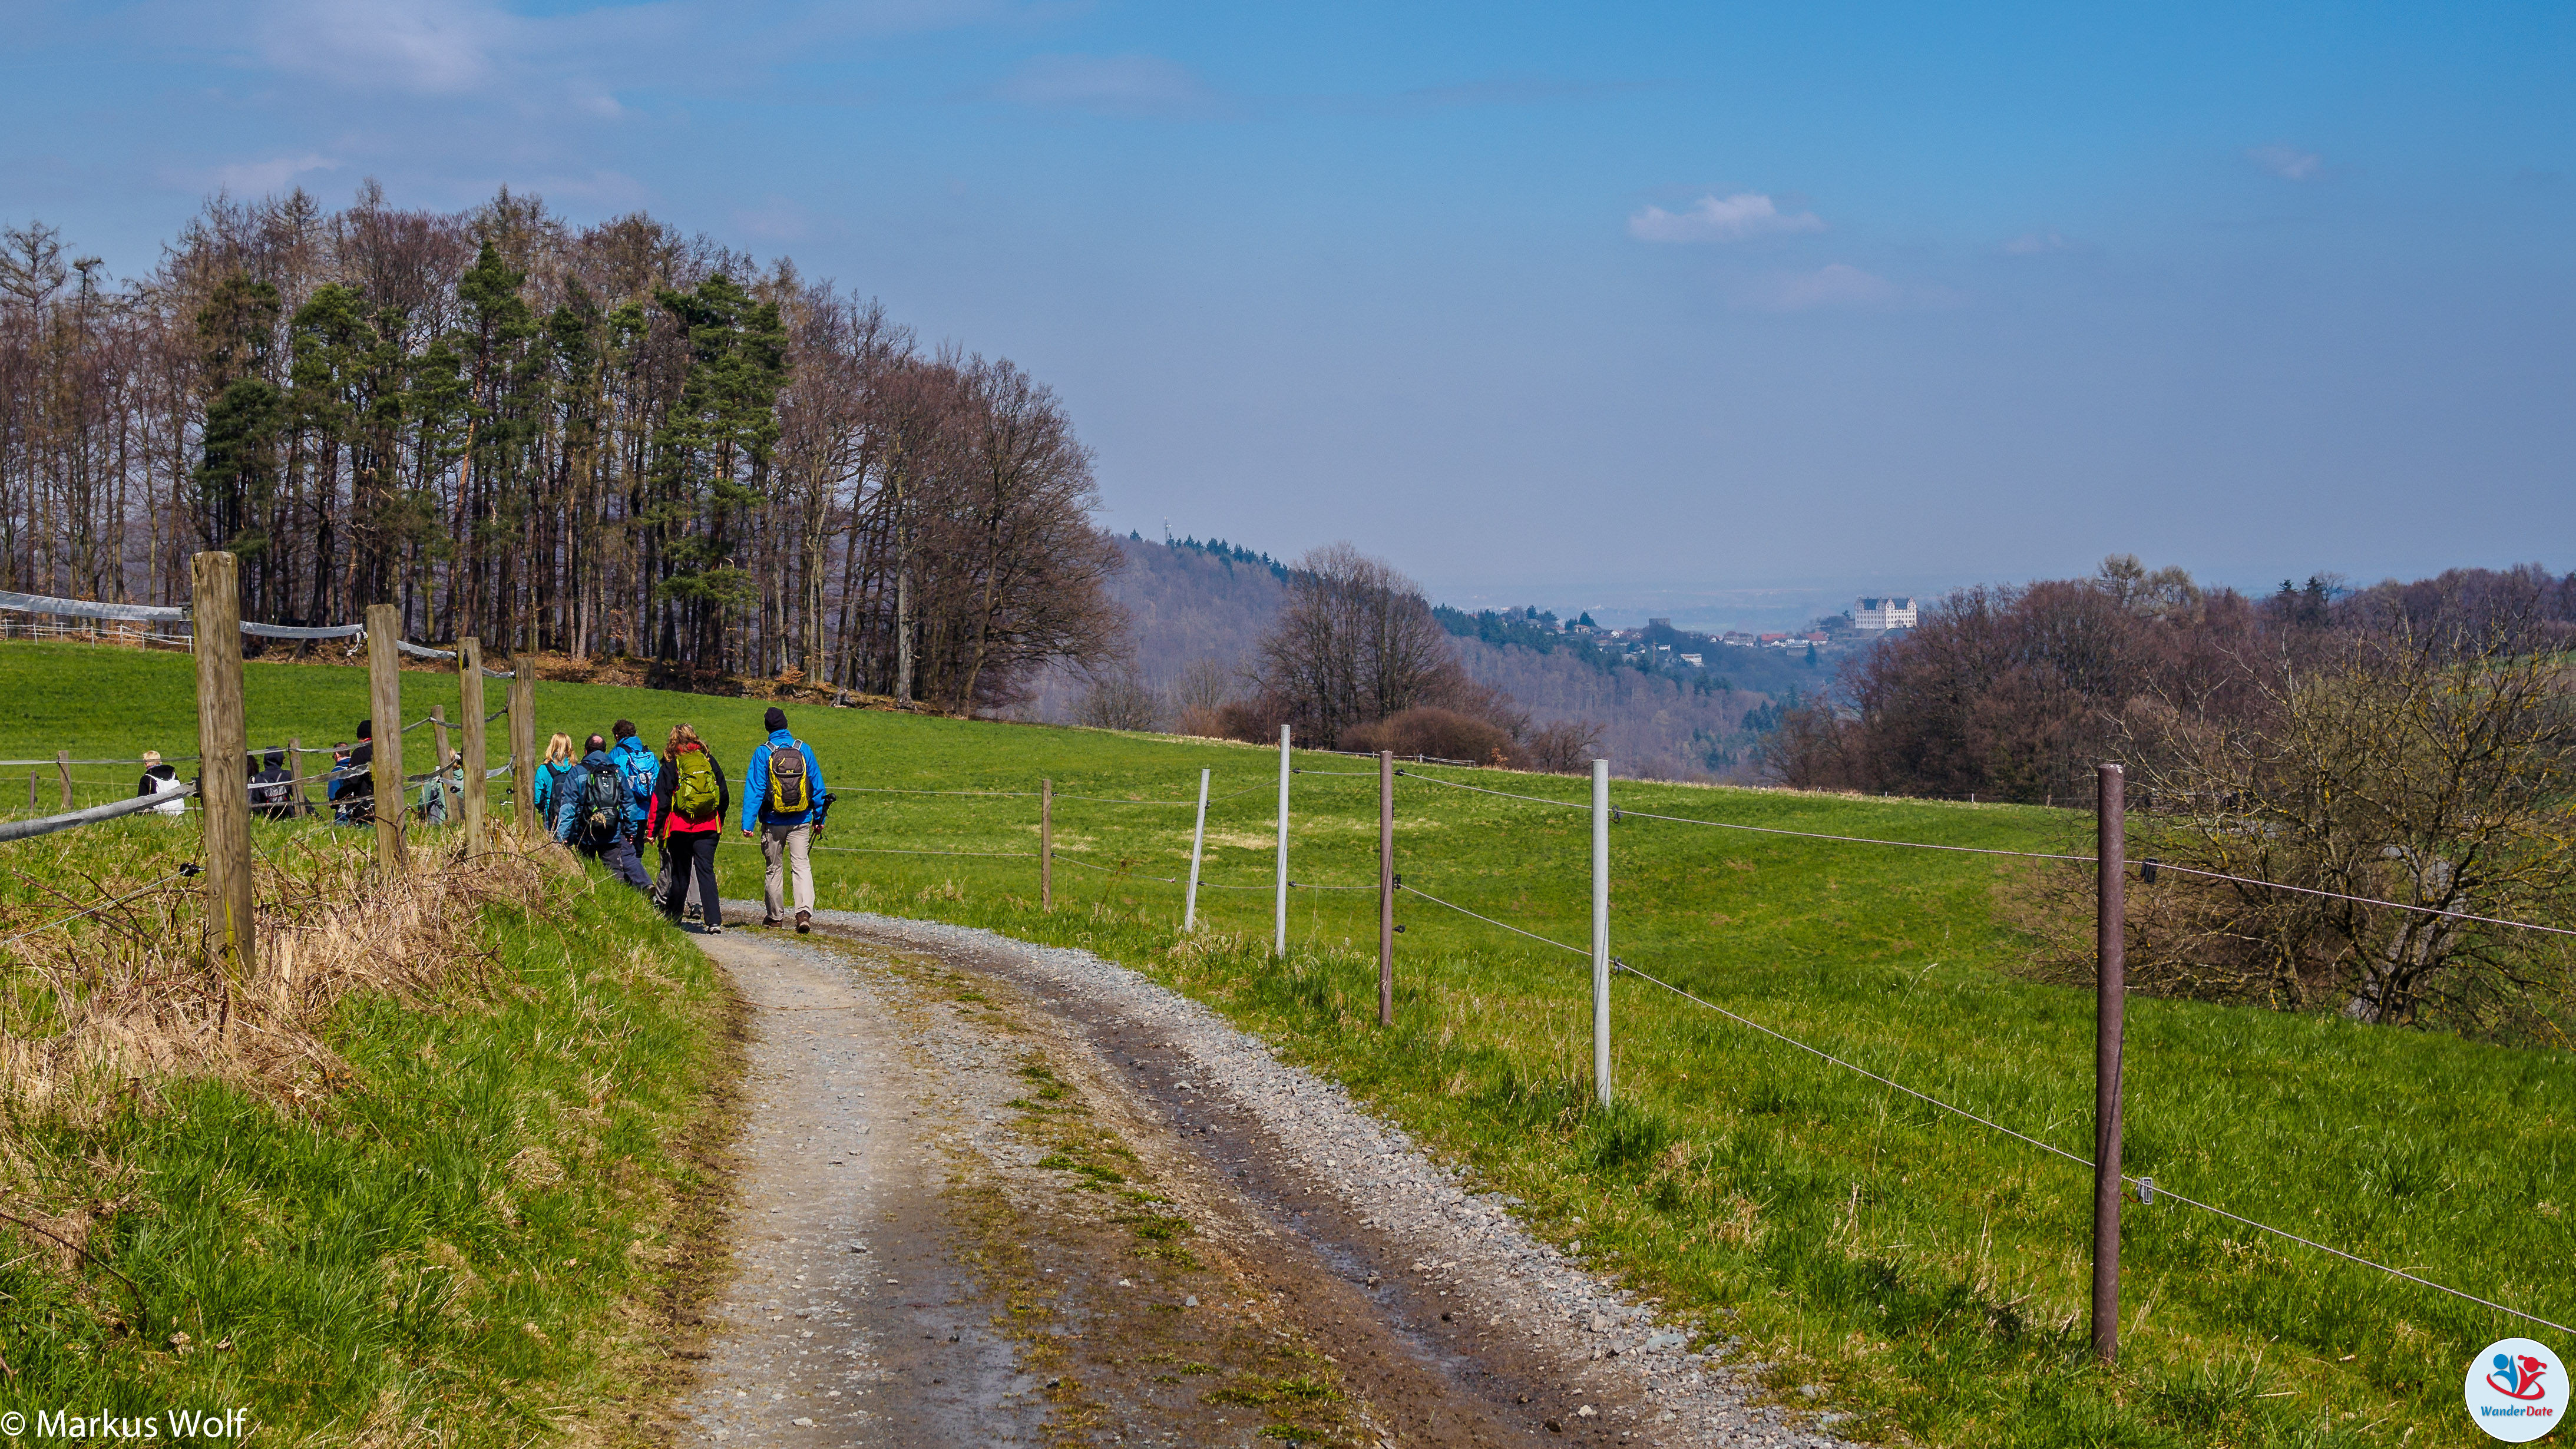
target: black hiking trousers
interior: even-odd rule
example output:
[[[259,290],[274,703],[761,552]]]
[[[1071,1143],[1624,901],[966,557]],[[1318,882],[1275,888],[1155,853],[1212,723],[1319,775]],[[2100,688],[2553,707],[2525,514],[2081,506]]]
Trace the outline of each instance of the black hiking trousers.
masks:
[[[689,892],[689,880],[693,870],[705,926],[722,925],[721,902],[716,879],[715,860],[720,830],[671,832],[664,837],[671,861],[664,903],[665,915],[675,923],[681,921]]]

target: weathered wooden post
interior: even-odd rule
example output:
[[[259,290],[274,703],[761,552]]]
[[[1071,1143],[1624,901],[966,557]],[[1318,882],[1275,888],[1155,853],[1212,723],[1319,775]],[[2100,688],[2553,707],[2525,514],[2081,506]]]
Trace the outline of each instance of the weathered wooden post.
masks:
[[[399,610],[392,604],[375,604],[366,610],[371,726],[371,779],[379,868],[389,875],[403,867],[402,821],[406,803],[402,764],[402,731],[398,644],[401,624]]]
[[[1052,782],[1050,778],[1041,780],[1040,861],[1041,912],[1052,912]]]
[[[225,1010],[228,1018],[231,986],[249,983],[257,966],[249,811],[247,747],[243,708],[237,559],[231,552],[210,551],[194,554],[191,561],[192,621],[195,643],[201,812],[208,912],[207,945],[212,963],[228,985]]]
[[[1393,959],[1395,874],[1393,856],[1393,799],[1394,757],[1391,750],[1379,751],[1379,846],[1380,862],[1379,885],[1380,901],[1379,924],[1379,1020],[1382,1027],[1393,1025]]]
[[[459,640],[458,653],[464,763],[462,774],[463,811],[468,856],[477,855],[485,850],[487,799],[485,770],[486,736],[480,639],[469,637]]]
[[[2125,865],[2124,773],[2119,764],[2101,764],[2097,771],[2097,1070],[2091,1343],[2095,1357],[2105,1365],[2116,1362],[2118,1344],[2120,1223],[2123,1143],[2122,1066],[2124,1023],[2124,887]]]
[[[291,775],[290,815],[300,818],[312,812],[306,792],[303,759],[305,752],[298,736],[289,736],[288,751]]]
[[[70,751],[58,750],[56,754],[56,765],[59,778],[62,810],[69,813],[74,807],[74,785],[70,761]],[[236,642],[236,656],[239,649]]]
[[[536,750],[532,668],[525,655],[515,658],[507,699],[509,740],[513,774],[515,816],[523,833],[534,834],[539,830],[535,809]]]

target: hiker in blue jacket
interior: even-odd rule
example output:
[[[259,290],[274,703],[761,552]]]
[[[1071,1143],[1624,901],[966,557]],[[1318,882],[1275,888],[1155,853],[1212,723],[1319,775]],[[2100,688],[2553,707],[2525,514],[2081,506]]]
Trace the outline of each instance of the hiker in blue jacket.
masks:
[[[794,923],[798,932],[810,932],[813,898],[810,850],[816,806],[826,789],[813,750],[790,734],[783,710],[772,706],[763,718],[770,737],[754,751],[747,769],[740,823],[745,839],[758,837],[765,863],[765,927],[783,926],[782,864],[792,877]]]
[[[572,842],[581,855],[600,860],[612,874],[649,897],[652,888],[622,817],[628,792],[618,757],[599,734],[590,735],[583,760],[582,792],[575,807]]]
[[[614,744],[608,754],[627,790],[623,832],[640,871],[653,798],[660,777],[661,761],[641,740],[631,720],[618,719],[612,729]]]

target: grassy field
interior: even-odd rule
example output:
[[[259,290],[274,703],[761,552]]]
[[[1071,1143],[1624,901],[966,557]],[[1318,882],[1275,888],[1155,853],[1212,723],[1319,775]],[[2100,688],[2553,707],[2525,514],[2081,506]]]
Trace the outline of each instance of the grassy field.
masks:
[[[1292,901],[1290,961],[1266,960],[1275,753],[1221,744],[848,711],[790,711],[841,798],[817,871],[822,904],[937,917],[1100,951],[1205,999],[1528,1201],[1533,1225],[1743,1345],[1790,1401],[1848,1415],[1846,1435],[1961,1445],[2469,1444],[2456,1384],[2476,1348],[2528,1325],[2184,1208],[2130,1206],[2125,1222],[2124,1357],[2115,1374],[2090,1368],[2083,1348],[2089,1173],[1941,1113],[1627,978],[1614,986],[1619,1108],[1591,1108],[1586,963],[1414,899],[1402,901],[1397,1029],[1374,1027],[1374,895],[1301,889]],[[2576,1060],[2328,1019],[2137,999],[2129,1017],[2128,1168],[2180,1192],[2565,1323],[2576,1308],[2568,1261]],[[1995,922],[1993,896],[2013,862],[1628,820],[1614,829],[1615,949],[1625,959],[1764,1024],[2079,1154],[2090,1154],[2091,997],[2013,976],[2023,944]],[[1397,797],[1399,862],[1407,884],[1565,943],[1588,939],[1588,824],[1580,813],[1405,781]],[[129,753],[140,740],[193,739],[186,660],[68,646],[0,646],[0,677],[38,708],[9,726],[0,754]],[[2067,813],[1619,783],[1626,810],[1937,843],[2063,849],[2085,823]],[[1314,886],[1374,882],[1375,783],[1365,762],[1300,753],[1291,875]],[[540,684],[541,731],[692,720],[735,772],[758,735],[759,702]],[[358,670],[252,666],[252,733],[340,738],[364,694]],[[906,790],[1034,791],[1042,775],[1056,780],[1057,909],[1037,911],[1034,798],[873,793]],[[1180,935],[1182,873],[1198,770],[1214,772],[1202,932]],[[1451,778],[1577,801],[1582,781],[1449,771]],[[757,858],[734,837],[722,854],[728,895],[758,894]],[[407,674],[405,714],[416,716],[452,679]]]
[[[418,1442],[516,1447],[569,1429],[588,1439],[617,1439],[628,1402],[671,1376],[663,1318],[705,1269],[701,1238],[722,1188],[707,1166],[724,1141],[723,1087],[731,1078],[727,996],[706,960],[627,892],[561,872],[533,898],[488,897],[430,957],[357,963],[388,982],[332,995],[312,1022],[241,1010],[222,1036],[181,1021],[207,993],[193,980],[136,981],[128,969],[194,928],[198,901],[186,882],[0,950],[0,994],[16,1066],[0,1099],[0,1203],[15,1250],[0,1257],[0,1410],[156,1419],[162,1440],[186,1443],[170,1411],[243,1411],[264,1444]],[[195,823],[144,817],[0,847],[0,933],[10,934],[159,879],[196,853]],[[284,896],[366,900],[366,837],[322,824],[260,824],[263,912]],[[132,998],[101,1026],[123,1042],[135,1075],[45,1071],[48,1049],[70,1041],[76,1016],[113,992]],[[297,961],[303,991],[350,965],[309,946]],[[45,659],[47,699],[89,655]],[[436,873],[452,831],[420,838],[421,870]],[[171,1048],[209,1059],[168,1064]],[[53,993],[77,980],[77,1004]]]

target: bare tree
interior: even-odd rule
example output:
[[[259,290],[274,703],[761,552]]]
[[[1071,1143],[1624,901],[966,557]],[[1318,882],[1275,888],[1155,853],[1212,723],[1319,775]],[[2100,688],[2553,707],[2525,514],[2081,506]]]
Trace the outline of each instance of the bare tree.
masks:
[[[1261,644],[1258,680],[1263,690],[1284,703],[1309,736],[1334,741],[1352,726],[1371,723],[1419,705],[1447,705],[1469,688],[1443,632],[1418,586],[1384,561],[1365,556],[1345,542],[1310,550],[1290,572],[1290,599],[1272,633]]]
[[[2293,1008],[2332,1003],[2359,1020],[2493,1030],[2521,1020],[2565,989],[2565,952],[2546,938],[2427,911],[2562,923],[2571,913],[2564,863],[2576,841],[2568,791],[2576,782],[2576,706],[2566,665],[2556,655],[2514,648],[2508,633],[2425,641],[2402,623],[2391,633],[2347,636],[2312,664],[2276,656],[2246,686],[2255,708],[2215,712],[2161,697],[2129,710],[2133,789],[2153,802],[2135,851],[2177,865],[2332,894],[2318,895],[2175,874],[2146,894],[2170,897],[2148,912],[2140,965],[2196,994],[2247,997]]]
[[[1075,723],[1088,727],[1151,732],[1159,727],[1163,703],[1133,668],[1108,672],[1096,678],[1075,705]]]

